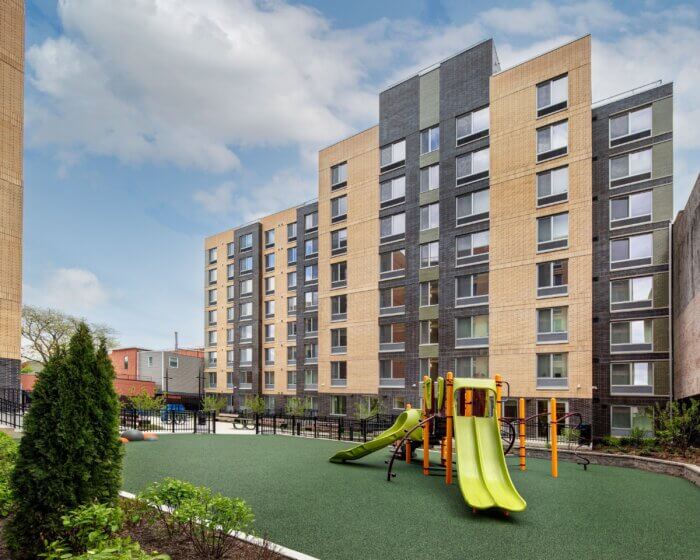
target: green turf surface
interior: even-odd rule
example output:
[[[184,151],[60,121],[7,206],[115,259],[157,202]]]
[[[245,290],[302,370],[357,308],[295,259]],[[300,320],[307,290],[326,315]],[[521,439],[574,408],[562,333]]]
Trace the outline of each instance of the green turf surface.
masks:
[[[151,482],[169,476],[208,486],[227,495],[244,498],[255,511],[257,531],[275,542],[323,559],[444,560],[581,558],[586,559],[696,559],[700,557],[700,490],[685,480],[628,469],[592,465],[586,473],[578,465],[561,462],[557,481],[549,477],[549,461],[528,459],[528,472],[520,473],[513,457],[508,460],[515,486],[528,503],[527,511],[505,518],[499,513],[473,514],[464,504],[456,481],[449,488],[439,476],[423,477],[418,464],[397,464],[395,481],[386,483],[386,451],[380,451],[353,464],[332,464],[326,459],[340,449],[348,447],[348,443],[278,436],[231,436],[177,435],[163,436],[155,443],[128,443],[124,471],[124,488],[135,493]]]

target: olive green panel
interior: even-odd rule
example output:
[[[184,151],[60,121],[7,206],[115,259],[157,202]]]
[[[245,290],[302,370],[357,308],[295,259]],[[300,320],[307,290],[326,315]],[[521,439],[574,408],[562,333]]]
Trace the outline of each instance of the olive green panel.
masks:
[[[419,164],[420,168],[438,163],[439,163],[439,149],[433,151],[426,154],[420,155],[419,160]]]
[[[419,281],[422,282],[431,280],[435,280],[439,279],[439,267],[435,266],[430,268],[420,269],[419,272]]]
[[[429,191],[420,193],[419,198],[419,205],[423,205],[439,201],[439,189],[434,189]]]
[[[434,306],[420,307],[419,310],[419,320],[425,320],[438,319],[439,315],[439,306],[433,305]]]
[[[652,105],[652,131],[654,135],[657,135],[672,132],[673,126],[673,97],[668,97],[655,101]]]
[[[439,228],[436,227],[431,229],[420,232],[419,237],[419,241],[421,244],[440,240],[439,239]]]
[[[439,355],[439,344],[433,344],[427,345],[419,346],[419,358],[437,358]]]
[[[657,265],[660,264],[665,264],[669,262],[669,233],[668,229],[658,229],[653,231],[653,264]]]
[[[654,274],[653,281],[653,308],[661,308],[668,307],[669,303],[669,290],[668,273],[665,272]]]
[[[657,178],[671,176],[673,173],[673,145],[672,141],[666,141],[654,145],[652,148],[652,178],[656,179]]]
[[[440,86],[440,69],[438,68],[419,77],[419,125],[421,130],[430,127],[439,123],[439,108]]]
[[[654,362],[653,386],[654,395],[667,396],[670,394],[670,371],[669,362],[665,361]]]
[[[668,339],[669,335],[669,324],[668,317],[662,317],[653,319],[654,324],[653,329],[653,351],[658,352],[665,352],[669,350],[669,343]]]
[[[653,189],[652,198],[652,218],[654,222],[659,221],[670,220],[672,216],[673,202],[673,185],[669,183],[669,184],[658,186]]]

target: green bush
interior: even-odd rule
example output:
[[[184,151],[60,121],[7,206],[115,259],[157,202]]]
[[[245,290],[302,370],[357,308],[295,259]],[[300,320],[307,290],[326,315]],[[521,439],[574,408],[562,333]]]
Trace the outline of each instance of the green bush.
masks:
[[[146,488],[138,497],[139,501],[143,502],[152,507],[154,512],[169,536],[173,536],[180,530],[178,520],[175,516],[171,516],[167,512],[163,512],[161,508],[165,507],[175,510],[188,500],[197,499],[200,490],[192,484],[187,482],[171,478],[166,478],[162,481],[153,483]]]
[[[16,440],[4,433],[0,433],[0,518],[6,517],[10,514],[13,504],[12,492],[10,484],[11,475],[16,461],[19,445]]]
[[[72,552],[84,552],[89,549],[98,547],[105,541],[111,538],[122,529],[124,521],[123,513],[119,507],[112,507],[101,504],[94,504],[77,508],[62,518],[64,535],[62,540]]]
[[[285,407],[285,414],[293,416],[302,416],[306,414],[312,407],[312,403],[310,398],[291,397],[286,400]]]
[[[637,448],[642,446],[645,440],[645,436],[647,432],[645,429],[638,427],[634,427],[630,430],[630,434],[628,436],[620,438],[620,442],[624,447],[625,445]]]
[[[207,412],[212,412],[217,413],[224,409],[227,403],[226,398],[222,395],[215,395],[207,395],[202,399],[201,404],[202,411]]]
[[[621,444],[620,439],[616,437],[612,436],[606,435],[601,440],[603,444],[604,445],[608,447],[615,448],[620,448]]]
[[[247,396],[244,402],[244,409],[249,410],[256,414],[262,414],[266,411],[266,406],[265,402],[263,398],[259,396]]]
[[[170,560],[169,555],[155,553],[151,554],[142,550],[139,544],[128,538],[115,538],[104,541],[100,545],[85,552],[76,554],[60,542],[54,542],[48,545],[46,553],[39,556],[48,560]]]
[[[685,453],[700,436],[700,400],[692,399],[688,402],[683,403],[673,402],[664,407],[657,405],[656,412],[657,427],[656,432],[657,439],[662,446],[669,448],[673,448]]]

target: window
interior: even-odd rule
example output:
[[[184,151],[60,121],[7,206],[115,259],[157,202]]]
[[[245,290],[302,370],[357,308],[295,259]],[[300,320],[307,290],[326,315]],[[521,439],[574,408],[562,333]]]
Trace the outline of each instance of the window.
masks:
[[[401,410],[405,409],[406,405],[406,401],[404,396],[394,396],[392,400],[392,409],[397,410]]]
[[[459,146],[476,139],[488,135],[489,125],[489,107],[483,108],[461,116],[456,119],[456,144]]]
[[[380,351],[401,351],[405,350],[406,330],[405,323],[392,323],[388,324],[380,325]]]
[[[239,292],[241,296],[246,296],[252,294],[253,289],[253,285],[252,280],[248,279],[249,280],[244,280],[240,281],[239,286]]]
[[[207,367],[215,367],[217,364],[217,355],[216,351],[209,351],[206,353],[207,357]]]
[[[331,188],[334,189],[340,188],[347,184],[347,163],[342,163],[331,167]]]
[[[331,415],[344,416],[346,415],[347,400],[345,396],[334,395],[331,399]]]
[[[420,207],[420,229],[421,231],[439,227],[439,203],[433,203]]]
[[[438,292],[438,280],[433,280],[431,281],[421,282],[419,286],[420,294],[420,306],[423,307],[427,306],[438,305],[439,301]]]
[[[297,310],[297,298],[296,296],[292,296],[287,299],[287,305],[288,313],[293,314],[295,314]]]
[[[154,359],[153,356],[148,356],[147,359],[147,366],[149,367],[153,367],[154,363]]]
[[[314,237],[314,238],[305,240],[304,252],[305,258],[315,257],[318,253],[318,238]]]
[[[217,376],[216,372],[209,372],[208,375],[208,384],[209,388],[216,388],[217,384]]]
[[[537,251],[540,252],[555,250],[568,247],[568,213],[562,213],[543,217],[537,219],[538,240],[537,245]]]
[[[420,268],[426,268],[439,265],[439,242],[433,242],[420,245]]]
[[[455,321],[456,325],[455,336],[456,347],[480,347],[488,345],[488,315],[478,315],[474,316],[457,318]]]
[[[234,342],[234,329],[229,327],[226,331],[226,338],[227,344],[233,344]]]
[[[252,271],[253,267],[253,261],[252,257],[248,256],[240,259],[239,264],[239,269],[241,274],[248,273]]]
[[[382,147],[380,153],[380,166],[382,170],[398,167],[405,162],[405,140],[401,140],[392,144]]]
[[[438,344],[439,340],[438,320],[425,320],[420,322],[420,344],[423,345],[434,344]]]
[[[313,212],[305,215],[305,232],[315,231],[318,226],[318,212]]]
[[[609,121],[610,135],[610,147],[615,146],[643,138],[651,136],[652,128],[652,106],[647,106],[620,115],[612,116]]]
[[[268,318],[274,317],[275,313],[275,303],[274,299],[269,301],[265,301],[264,304],[265,313],[265,317]]]
[[[234,292],[234,286],[235,285],[231,284],[227,286],[227,301],[233,301],[235,293]]]
[[[331,320],[345,320],[347,317],[347,295],[341,295],[337,296],[331,296]]]
[[[252,364],[252,348],[242,348],[239,352],[239,364]]]
[[[420,169],[420,192],[427,192],[439,188],[439,163]]]
[[[287,322],[287,337],[290,338],[295,338],[297,334],[297,325],[296,321],[291,321]]]
[[[405,201],[405,175],[380,183],[380,199],[381,207],[385,207]]]
[[[289,272],[287,275],[287,288],[288,290],[292,290],[296,288],[297,286],[297,274],[294,270],[294,272]]]
[[[569,171],[568,166],[562,167],[542,172],[537,174],[537,206],[542,206],[562,202],[568,200],[569,178]]]
[[[288,347],[287,348],[287,363],[292,365],[296,364],[297,348],[296,346],[290,346]]]
[[[252,315],[252,302],[245,302],[240,304],[239,317],[242,318],[251,317]]]
[[[239,340],[242,342],[246,342],[252,340],[252,325],[239,325]]]
[[[125,355],[123,361],[123,368],[124,370],[128,370],[129,364],[129,359],[128,355]]]
[[[234,350],[227,350],[226,353],[226,358],[227,366],[233,366],[234,364]]]
[[[305,370],[304,375],[305,373],[305,388],[311,390],[317,390],[318,384],[318,375],[317,371],[313,370]]]
[[[392,359],[390,360],[380,360],[380,375],[379,386],[381,387],[398,388],[405,388],[405,360],[401,359]]]
[[[265,389],[274,389],[275,385],[275,380],[274,371],[265,371],[264,374],[264,383]]]
[[[295,247],[291,247],[293,248],[288,248],[287,253],[287,263],[288,265],[292,265],[296,263],[297,261],[297,248]]]
[[[264,351],[264,356],[265,364],[268,365],[273,365],[275,362],[275,348],[265,348]]]
[[[264,279],[264,283],[265,293],[268,295],[273,294],[275,291],[275,277],[268,277]]]
[[[234,384],[233,377],[233,372],[227,372],[227,376],[226,381],[227,388],[233,388]]]
[[[317,334],[318,330],[318,318],[314,316],[304,317],[304,330],[305,336],[313,336]]]
[[[227,265],[227,279],[231,280],[232,279],[234,278],[235,274],[235,264],[231,263]]]
[[[406,266],[406,258],[404,249],[397,250],[380,254],[380,279],[396,278],[404,275]]]
[[[644,277],[628,278],[610,281],[610,299],[612,311],[627,311],[633,309],[651,308],[653,305],[653,276],[642,276]]]
[[[318,292],[315,290],[311,291],[304,292],[304,306],[305,310],[317,309],[318,305]]]
[[[239,389],[252,389],[253,380],[252,371],[244,371],[239,373]]]
[[[231,242],[227,243],[227,257],[229,258],[233,258],[235,254],[235,244],[234,242]]]
[[[610,249],[611,269],[617,269],[648,265],[652,264],[653,256],[653,235],[649,233],[622,238],[618,238],[610,240]]]
[[[456,197],[456,223],[458,226],[488,219],[489,215],[489,189],[482,190]]]
[[[275,266],[275,253],[269,253],[264,256],[265,264],[265,269],[269,271],[269,270],[273,270]]]
[[[208,303],[209,305],[213,305],[217,303],[217,291],[214,287],[214,289],[209,289],[208,292]]]
[[[295,222],[293,223],[287,224],[287,235],[288,241],[291,241],[296,239],[297,235],[297,223]]]
[[[567,342],[568,338],[568,334],[567,307],[555,307],[553,308],[542,308],[537,310],[537,343],[556,343]]]
[[[334,255],[345,253],[347,249],[347,229],[339,229],[331,232],[331,254]]]
[[[470,357],[459,357],[455,359],[455,377],[472,378],[489,378],[489,363],[488,356],[472,356]]]
[[[346,195],[331,199],[331,222],[335,223],[336,222],[346,219],[348,207],[347,197]]]
[[[568,389],[568,362],[566,353],[547,353],[547,354],[537,354],[537,380],[536,389]]]
[[[455,278],[455,306],[483,305],[488,303],[489,283],[489,272],[480,273]]]
[[[405,299],[405,287],[399,287],[389,288],[380,290],[380,315],[384,315],[400,313],[404,313]]]
[[[640,352],[653,350],[653,319],[638,320],[614,322],[610,323],[611,341],[611,352]]]
[[[423,154],[429,153],[438,149],[440,145],[440,131],[439,126],[435,126],[420,132],[420,153]]]
[[[340,262],[331,264],[331,287],[336,288],[343,287],[347,285],[347,262]]]
[[[264,399],[265,406],[267,414],[268,413],[273,413],[275,410],[275,399],[273,396],[267,395],[263,397]]]
[[[208,260],[209,264],[213,264],[217,262],[217,248],[215,247],[213,248],[208,249]]]
[[[331,329],[331,354],[341,354],[346,352],[347,348],[347,328],[340,328],[338,329]]]
[[[233,322],[235,318],[235,313],[234,308],[232,305],[231,307],[227,307],[227,323],[231,323]]]
[[[427,376],[434,380],[438,378],[439,372],[439,362],[437,358],[421,358],[419,361],[419,369],[420,379]]]
[[[611,187],[616,187],[652,178],[652,148],[642,150],[629,153],[616,157],[610,158],[609,164],[610,184]]]
[[[380,218],[380,237],[383,242],[390,241],[394,241],[403,237],[405,233],[405,213],[399,213],[393,215]]]
[[[489,148],[485,148],[480,150],[475,151],[456,157],[456,182],[457,186],[488,177],[489,171]]]
[[[568,260],[557,260],[540,263],[537,266],[537,297],[546,297],[566,295],[568,292]]]
[[[537,116],[539,117],[547,115],[566,108],[568,100],[568,76],[564,75],[544,82],[537,85]]]
[[[317,360],[318,353],[317,355],[318,346],[316,342],[304,342],[304,354],[306,363],[315,363]]]
[[[629,436],[633,428],[642,429],[647,437],[653,435],[653,408],[644,406],[611,406],[611,435],[616,436]]]
[[[296,389],[297,379],[297,373],[295,370],[291,370],[287,372],[287,389]]]
[[[313,264],[311,265],[307,265],[304,267],[305,283],[308,284],[316,283],[318,280],[318,264]]]
[[[213,284],[216,283],[217,279],[217,270],[216,268],[212,268],[207,271],[208,275],[208,280],[209,284]]]
[[[264,233],[265,247],[270,247],[274,246],[275,242],[275,233],[274,229],[269,229],[271,230],[266,230]]]
[[[239,237],[239,247],[240,251],[248,250],[252,248],[253,241],[253,237],[252,233],[248,233]]]
[[[489,230],[478,232],[456,237],[456,266],[479,263],[488,261],[489,247]]]
[[[610,219],[611,227],[625,227],[644,223],[652,221],[652,191],[647,191],[610,199]]]
[[[654,366],[653,362],[631,362],[629,363],[613,363],[610,365],[611,385],[611,394],[650,395],[654,393],[653,381],[654,375]]]
[[[208,314],[208,324],[211,325],[216,325],[217,323],[217,310],[215,309],[213,310],[209,310],[207,314]]]
[[[537,162],[545,161],[552,158],[561,156],[566,154],[568,150],[568,121],[563,122],[551,125],[536,130],[537,138]]]

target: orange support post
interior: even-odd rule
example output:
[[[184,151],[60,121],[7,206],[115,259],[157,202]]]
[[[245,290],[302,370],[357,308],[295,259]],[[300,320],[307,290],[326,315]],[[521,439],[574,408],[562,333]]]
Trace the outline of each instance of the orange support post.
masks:
[[[464,412],[465,416],[473,416],[473,391],[470,389],[465,389],[465,408]]]
[[[500,418],[502,415],[502,405],[501,407],[502,399],[502,377],[499,375],[495,375],[494,377],[496,385],[496,418]]]
[[[551,432],[551,473],[553,478],[558,478],[558,451],[557,447],[558,443],[557,428],[557,421],[556,398],[552,397],[550,400]]]
[[[429,459],[430,433],[431,429],[430,422],[428,419],[423,426],[423,475],[429,475],[429,468],[430,464]],[[428,418],[428,411],[432,412],[433,404],[426,401],[426,392],[424,389],[424,398],[423,400],[424,404],[423,408],[424,418]],[[425,384],[433,382],[429,376],[424,376],[423,380]]]
[[[520,397],[518,409],[519,443],[519,466],[521,471],[526,471],[526,437],[525,414],[525,399]]]
[[[453,437],[453,401],[454,397],[453,376],[453,372],[448,372],[446,376],[446,402],[446,415],[445,458],[446,476],[445,480],[448,485],[452,483],[452,459]]]

